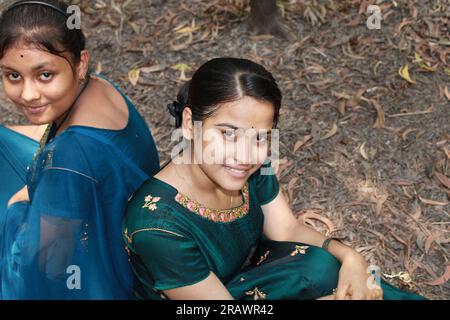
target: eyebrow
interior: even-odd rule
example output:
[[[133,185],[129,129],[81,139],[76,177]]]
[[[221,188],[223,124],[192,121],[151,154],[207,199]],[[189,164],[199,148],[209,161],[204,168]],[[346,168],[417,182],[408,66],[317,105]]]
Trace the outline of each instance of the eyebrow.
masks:
[[[216,126],[227,127],[233,129],[240,129],[240,128],[228,123],[218,123],[220,124],[216,124]]]
[[[216,126],[227,127],[235,130],[239,129],[243,129],[241,128],[240,128],[228,123],[218,123],[220,124],[216,124]],[[267,129],[267,134],[270,135],[271,135],[271,133],[272,129],[268,130]],[[262,130],[264,130],[263,128]]]
[[[53,64],[49,62],[45,62],[37,65],[32,68],[32,71],[36,71],[45,67],[53,67]],[[17,72],[14,68],[1,64],[0,67],[6,69],[16,72]]]

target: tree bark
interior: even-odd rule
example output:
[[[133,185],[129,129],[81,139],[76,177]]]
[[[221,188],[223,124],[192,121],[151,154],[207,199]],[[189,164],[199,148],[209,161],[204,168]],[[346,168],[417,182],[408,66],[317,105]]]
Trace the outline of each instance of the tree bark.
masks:
[[[247,22],[247,26],[249,31],[254,34],[268,34],[284,39],[290,39],[293,37],[279,21],[279,14],[277,5],[275,0],[250,0],[251,11]]]

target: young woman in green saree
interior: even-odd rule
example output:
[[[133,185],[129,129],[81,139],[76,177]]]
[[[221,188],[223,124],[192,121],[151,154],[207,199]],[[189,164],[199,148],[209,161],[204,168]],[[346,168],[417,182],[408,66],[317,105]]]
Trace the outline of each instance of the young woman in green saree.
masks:
[[[261,66],[245,59],[219,58],[207,62],[196,71],[191,81],[182,88],[177,101],[170,106],[170,113],[176,117],[176,126],[181,127],[186,144],[181,157],[176,157],[139,189],[130,202],[123,229],[124,238],[136,278],[135,295],[140,299],[345,299],[423,299],[417,295],[399,290],[382,281],[378,284],[367,272],[369,266],[356,251],[336,240],[328,239],[320,233],[302,224],[295,218],[280,188],[267,154],[269,148],[271,131],[276,128],[282,99],[280,90],[271,74]],[[212,150],[214,161],[205,161],[206,150]]]

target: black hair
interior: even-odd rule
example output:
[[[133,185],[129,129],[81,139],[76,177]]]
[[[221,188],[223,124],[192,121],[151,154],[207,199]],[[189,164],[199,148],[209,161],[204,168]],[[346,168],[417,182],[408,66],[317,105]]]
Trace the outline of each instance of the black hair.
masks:
[[[80,28],[69,29],[67,26],[67,20],[69,15],[63,15],[67,10],[68,6],[65,2],[56,0],[39,1],[50,5],[27,3],[27,1],[19,1],[14,4],[3,12],[0,18],[0,59],[2,58],[6,50],[15,44],[21,42],[27,45],[33,45],[47,51],[52,54],[57,55],[66,59],[75,73],[74,65],[80,61],[81,53],[85,48],[86,44],[86,39]],[[65,57],[61,54],[66,52],[70,53],[72,62]]]
[[[180,127],[182,122],[182,112],[185,107],[189,107],[192,111],[192,116],[194,121],[202,121],[213,115],[215,111],[219,108],[221,104],[238,100],[246,96],[259,100],[271,103],[275,110],[274,125],[275,127],[278,121],[282,98],[281,92],[272,74],[262,66],[256,63],[246,59],[232,58],[217,58],[209,61],[202,65],[194,74],[191,80],[185,83],[181,88],[177,96],[177,100],[168,106],[171,115],[175,117],[176,121],[176,128]]]

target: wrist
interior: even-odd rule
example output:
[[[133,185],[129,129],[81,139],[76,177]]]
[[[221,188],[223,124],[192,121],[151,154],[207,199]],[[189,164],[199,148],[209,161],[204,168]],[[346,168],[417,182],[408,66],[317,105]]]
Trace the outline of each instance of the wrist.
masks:
[[[325,249],[329,251],[328,252],[337,258],[341,264],[345,262],[354,262],[362,258],[359,253],[352,248],[344,244],[338,239],[334,238],[330,238],[328,244],[327,244],[325,240],[323,247],[325,246],[324,250]]]
[[[364,263],[365,265],[366,262],[363,256],[353,249],[348,247],[349,251],[348,249],[343,255],[341,263],[344,264],[344,263],[347,265],[359,265],[362,263]]]

